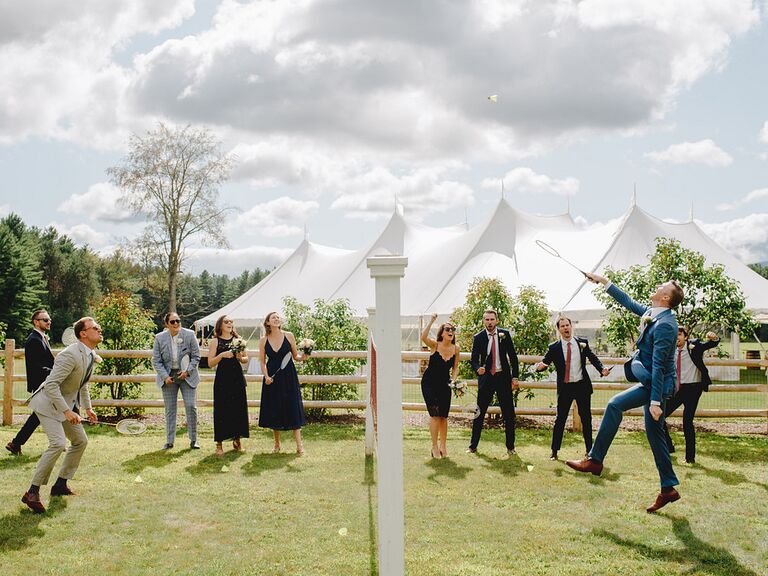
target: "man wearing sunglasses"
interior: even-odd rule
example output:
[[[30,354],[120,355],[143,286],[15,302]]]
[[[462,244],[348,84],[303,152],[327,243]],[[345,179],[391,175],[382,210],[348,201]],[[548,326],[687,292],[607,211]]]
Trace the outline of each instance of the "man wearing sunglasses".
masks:
[[[53,469],[62,452],[66,452],[56,481],[51,488],[51,497],[74,495],[67,482],[76,472],[88,442],[77,408],[82,405],[90,423],[97,423],[97,417],[91,406],[88,384],[92,371],[95,357],[94,349],[102,340],[101,328],[92,317],[83,317],[74,324],[74,331],[78,340],[58,354],[53,368],[43,383],[33,394],[28,405],[39,418],[41,426],[49,438],[49,446],[41,455],[34,473],[31,486],[22,498],[22,502],[36,513],[46,512],[39,494],[40,486],[47,484]],[[67,449],[67,438],[71,443]]]
[[[25,342],[24,347],[27,382],[27,392],[32,393],[39,387],[50,373],[54,364],[54,358],[51,350],[47,333],[49,332],[51,325],[51,318],[48,312],[42,308],[34,312],[31,319],[33,327]],[[14,455],[21,455],[23,446],[40,423],[38,416],[33,412],[14,438],[6,444],[6,449]]]
[[[162,390],[165,409],[167,441],[163,448],[167,450],[173,448],[176,434],[178,392],[181,391],[184,404],[191,449],[199,449],[200,445],[197,441],[197,425],[196,388],[199,382],[198,366],[200,359],[199,345],[193,331],[182,327],[179,315],[173,311],[165,315],[166,330],[156,335],[153,350],[152,364],[157,373],[157,385]]]

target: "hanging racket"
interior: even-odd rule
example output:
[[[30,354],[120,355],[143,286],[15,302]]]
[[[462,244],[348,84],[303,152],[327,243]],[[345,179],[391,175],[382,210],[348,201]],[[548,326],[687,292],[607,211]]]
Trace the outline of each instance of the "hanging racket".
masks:
[[[147,427],[144,422],[134,419],[123,419],[115,423],[105,422],[99,421],[92,423],[85,418],[82,422],[94,425],[104,425],[113,426],[120,434],[127,435],[139,435],[146,431]]]
[[[572,267],[577,270],[586,277],[588,277],[587,273],[582,270],[577,266],[562,256],[560,254],[557,250],[548,244],[540,240],[535,240],[535,242],[538,246],[551,255],[559,258]]]
[[[275,375],[287,366],[290,361],[291,361],[292,357],[292,352],[287,352],[282,359],[279,368],[269,377],[273,379],[274,379]]]

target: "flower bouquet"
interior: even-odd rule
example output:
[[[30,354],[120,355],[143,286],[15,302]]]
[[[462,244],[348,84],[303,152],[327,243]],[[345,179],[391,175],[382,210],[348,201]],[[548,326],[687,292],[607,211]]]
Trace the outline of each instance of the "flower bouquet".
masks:
[[[314,348],[315,344],[314,340],[307,338],[303,338],[298,344],[298,348],[302,350],[303,354],[306,356],[310,356]]]
[[[462,381],[454,380],[449,382],[449,386],[451,389],[455,398],[459,398],[465,395],[467,386],[466,382]]]
[[[247,346],[247,342],[243,339],[238,337],[239,338],[233,338],[232,342],[230,343],[229,348],[235,356],[239,355],[246,351]]]

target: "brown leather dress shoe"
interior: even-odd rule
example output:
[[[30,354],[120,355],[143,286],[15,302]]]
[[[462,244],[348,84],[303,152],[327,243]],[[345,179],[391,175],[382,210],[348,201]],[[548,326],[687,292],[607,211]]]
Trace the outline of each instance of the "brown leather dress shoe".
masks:
[[[681,498],[680,494],[674,489],[670,490],[672,491],[666,493],[662,492],[658,494],[654,504],[645,509],[649,513],[653,513],[664,506],[669,503],[675,502]]]
[[[21,446],[17,445],[11,440],[6,444],[5,448],[12,454],[16,456],[21,455],[22,451]]]
[[[567,460],[566,464],[573,469],[579,472],[588,473],[599,476],[603,470],[603,463],[586,458],[581,460]]]
[[[51,497],[58,496],[66,496],[75,495],[75,493],[67,486],[60,487],[54,486],[51,489]]]
[[[35,513],[45,513],[45,508],[41,501],[38,493],[25,492],[21,500],[25,504]]]

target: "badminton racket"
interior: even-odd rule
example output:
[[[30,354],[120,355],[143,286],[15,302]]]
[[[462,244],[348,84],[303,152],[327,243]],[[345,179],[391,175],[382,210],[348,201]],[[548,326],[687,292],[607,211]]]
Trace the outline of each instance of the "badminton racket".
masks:
[[[269,377],[273,379],[277,374],[279,372],[286,367],[292,358],[292,352],[287,352],[282,359],[279,368]]]
[[[551,255],[559,258],[572,267],[577,270],[586,277],[588,277],[587,273],[571,262],[565,258],[554,248],[548,244],[540,240],[535,240],[535,242],[538,246]]]
[[[123,419],[115,423],[98,421],[92,424],[89,420],[85,419],[82,421],[94,425],[106,425],[115,427],[120,434],[127,435],[139,435],[146,431],[147,427],[145,423],[135,419]]]

